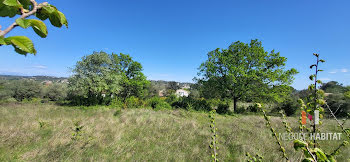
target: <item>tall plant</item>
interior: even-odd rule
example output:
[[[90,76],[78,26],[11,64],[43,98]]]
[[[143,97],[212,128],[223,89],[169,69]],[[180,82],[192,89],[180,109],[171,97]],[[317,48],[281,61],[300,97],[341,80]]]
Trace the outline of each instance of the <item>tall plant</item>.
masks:
[[[303,100],[299,100],[301,107],[301,115],[305,117],[306,112],[307,113],[315,117],[319,116],[319,120],[323,118],[324,108],[322,107],[326,106],[329,110],[331,114],[337,122],[338,125],[346,136],[348,140],[345,140],[334,150],[329,153],[324,152],[322,148],[317,144],[316,138],[311,139],[298,139],[294,141],[294,150],[303,150],[304,157],[303,161],[310,162],[336,162],[335,156],[338,154],[342,147],[345,147],[348,143],[349,138],[350,140],[350,129],[346,129],[344,126],[344,122],[342,123],[338,120],[323,98],[324,98],[324,94],[323,90],[319,89],[318,85],[323,83],[317,79],[320,72],[324,70],[319,69],[319,65],[325,61],[319,58],[319,54],[314,53],[313,55],[316,57],[316,63],[310,66],[311,69],[315,68],[315,73],[308,78],[314,82],[307,89],[312,92],[306,99],[306,105]],[[300,133],[308,132],[316,134],[315,133],[319,132],[318,124],[322,125],[322,122],[314,118],[313,122],[310,126],[306,126],[301,116],[299,122],[300,124],[299,129]],[[287,156],[285,150],[281,144],[280,140],[278,139],[275,131],[272,127],[269,118],[266,114],[264,109],[264,119],[266,120],[267,124],[276,140],[280,147],[283,157],[287,161],[291,160]],[[290,124],[286,120],[283,114],[283,123],[285,127],[287,132],[291,132]]]

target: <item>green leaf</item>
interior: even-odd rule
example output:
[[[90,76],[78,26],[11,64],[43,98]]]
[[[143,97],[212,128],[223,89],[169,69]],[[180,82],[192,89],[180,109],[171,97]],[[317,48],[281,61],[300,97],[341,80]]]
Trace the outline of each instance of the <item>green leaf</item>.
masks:
[[[30,8],[31,5],[32,7],[32,2],[31,4],[30,0],[18,0],[23,7],[25,9],[29,10]]]
[[[321,62],[325,62],[326,61],[322,59],[318,60]]]
[[[309,78],[311,80],[315,79],[314,78],[314,75],[310,75]]]
[[[30,25],[30,21],[26,19],[20,18],[18,18],[18,20],[17,18],[15,22],[21,27],[25,29],[29,27]]]
[[[35,12],[35,16],[41,20],[45,20],[49,18],[49,13],[47,12],[48,11],[43,8],[42,8],[38,10],[36,14]]]
[[[317,65],[314,64],[310,66],[310,70],[311,69],[315,66]]]
[[[48,32],[47,33],[47,28],[44,22],[43,22],[39,20],[32,19],[28,19],[18,18],[17,20],[16,18],[16,23],[23,28],[29,28],[27,27],[31,26],[35,32],[36,33],[41,37],[44,38],[47,36]]]
[[[11,18],[17,15],[18,14],[20,14],[19,10],[18,9],[18,8],[5,5],[1,3],[0,4],[0,17],[9,17]]]
[[[48,33],[47,28],[44,22],[43,22],[39,20],[31,19],[30,22],[30,24],[35,32],[36,33],[41,37],[44,38],[46,37]]]
[[[306,142],[299,140],[295,140],[294,143],[294,149],[297,150],[300,148],[303,148],[307,146],[308,144]]]
[[[315,148],[314,151],[316,154],[318,162],[319,161],[324,161],[328,160],[327,156],[325,154],[321,149],[317,148]]]
[[[313,162],[315,161],[311,158],[305,158],[307,159],[303,159],[302,162]]]
[[[328,155],[327,154],[328,162],[336,162],[335,158],[333,157],[335,156]]]
[[[25,54],[24,55],[28,53],[36,54],[36,49],[35,51],[34,46],[32,42],[28,37],[24,36],[15,36],[6,38],[5,39],[6,44],[12,44],[15,49],[15,51],[21,54]]]
[[[53,12],[49,15],[49,19],[52,25],[56,27],[62,27],[61,19],[60,15],[57,10]]]
[[[6,43],[3,37],[0,37],[0,45],[6,45]]]
[[[65,16],[62,12],[58,11],[56,12],[58,12],[60,16],[60,20],[61,24],[66,26],[68,29],[68,22]]]
[[[8,6],[16,7],[19,8],[23,6],[19,3],[18,2],[17,0],[4,0],[3,3],[4,4]]]

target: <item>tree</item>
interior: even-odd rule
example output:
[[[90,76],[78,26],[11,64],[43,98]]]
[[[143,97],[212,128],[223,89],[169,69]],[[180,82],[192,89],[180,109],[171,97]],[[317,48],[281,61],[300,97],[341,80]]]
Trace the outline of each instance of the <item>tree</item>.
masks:
[[[44,89],[44,97],[50,99],[52,101],[58,101],[66,98],[67,96],[67,86],[65,84],[55,83],[51,85],[50,85]]]
[[[147,81],[146,77],[142,72],[143,69],[142,66],[139,62],[132,60],[131,56],[126,54],[120,53],[119,55],[117,54],[112,54],[111,57],[112,55],[113,70],[118,72],[121,76],[121,83],[120,83],[123,88],[118,96],[122,97],[124,101],[127,97],[134,96],[140,98],[144,98],[147,94],[147,89],[148,91],[150,83],[151,82]]]
[[[115,97],[121,97],[125,102],[125,99],[132,96],[141,98],[146,95],[149,83],[142,72],[142,65],[138,62],[134,61],[129,55],[123,54],[108,54],[104,52],[94,52],[93,54],[83,57],[82,61],[78,61],[74,70],[73,69],[74,74],[69,80],[68,88],[70,97],[78,102],[78,104],[103,104],[107,99]]]
[[[293,68],[288,70],[284,69],[286,58],[281,56],[273,50],[270,53],[264,50],[260,41],[256,40],[252,40],[249,44],[238,41],[230,45],[228,49],[217,49],[208,53],[208,59],[199,66],[199,78],[195,78],[204,89],[210,89],[210,91],[204,91],[213,97],[230,98],[234,101],[234,111],[237,107],[237,101],[249,98],[260,99],[262,98],[267,99],[272,99],[277,100],[282,97],[287,95],[290,90],[289,86],[293,80],[293,75],[297,74],[297,70]]]
[[[21,54],[26,55],[27,53],[36,54],[36,51],[32,42],[28,37],[24,36],[13,36],[5,38],[6,34],[7,34],[16,27],[19,26],[25,29],[29,27],[32,27],[35,33],[39,35],[40,37],[45,38],[48,34],[46,25],[42,20],[49,19],[52,25],[56,27],[62,27],[64,24],[68,29],[68,23],[64,14],[58,10],[56,7],[45,2],[39,4],[34,0],[0,0],[0,17],[7,17],[11,18],[17,15],[21,16],[14,21],[10,26],[3,30],[2,31],[0,25],[0,46],[5,45],[12,45],[17,53]],[[35,15],[39,20],[36,19],[26,19],[31,16]]]
[[[73,71],[74,74],[69,78],[69,82],[68,86],[70,98],[77,104],[84,104],[88,105],[101,104],[103,101],[104,96],[108,96],[117,95],[121,91],[122,87],[120,86],[121,78],[118,72],[113,69],[113,65],[112,61],[110,57],[107,53],[103,52],[94,52],[93,54],[83,57],[81,61],[78,61]]]
[[[10,86],[11,91],[13,92],[13,96],[16,100],[21,101],[24,99],[31,99],[37,97],[41,97],[42,87],[42,86],[39,82],[32,80],[24,79],[22,80],[14,81]]]
[[[9,98],[13,96],[13,91],[10,89],[11,85],[10,87],[11,83],[10,82],[6,80],[0,79],[0,100],[4,100]]]
[[[322,84],[321,89],[325,91],[327,93],[342,93],[346,92],[346,89],[348,89],[341,84],[336,81],[329,81],[329,82]]]

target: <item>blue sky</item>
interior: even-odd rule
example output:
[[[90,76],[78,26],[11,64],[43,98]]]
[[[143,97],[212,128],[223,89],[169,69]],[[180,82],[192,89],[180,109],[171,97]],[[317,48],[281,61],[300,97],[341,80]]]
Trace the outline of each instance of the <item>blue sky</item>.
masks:
[[[298,89],[306,88],[309,83],[308,76],[313,72],[307,67],[315,61],[311,53],[318,52],[326,62],[320,68],[326,70],[319,75],[323,81],[335,80],[346,85],[350,85],[350,54],[350,13],[348,9],[350,5],[350,0],[298,0],[294,1],[280,0],[229,0],[225,1],[217,0],[130,0],[126,1],[108,0],[91,1],[87,0],[51,0],[50,3],[54,5],[65,14],[69,22],[69,29],[57,28],[47,25],[49,33],[47,38],[43,39],[38,36],[30,29],[26,30],[17,28],[6,36],[25,35],[32,39],[38,52],[36,56],[31,55],[25,56],[19,55],[14,52],[12,47],[0,47],[0,74],[36,75],[69,76],[70,70],[82,56],[90,54],[94,51],[119,52],[130,54],[134,59],[142,63],[145,75],[154,80],[171,80],[189,82],[197,73],[197,69],[202,62],[206,60],[208,52],[217,48],[226,48],[233,42],[238,41],[249,42],[252,38],[261,40],[266,50],[274,49],[288,58],[287,68],[295,67],[300,72],[295,78],[293,86]],[[15,20],[0,18],[0,24],[5,28]]]

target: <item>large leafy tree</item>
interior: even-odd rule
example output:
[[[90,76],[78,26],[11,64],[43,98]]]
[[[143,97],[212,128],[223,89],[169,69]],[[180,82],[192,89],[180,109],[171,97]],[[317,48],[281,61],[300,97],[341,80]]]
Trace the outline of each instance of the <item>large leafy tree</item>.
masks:
[[[285,67],[286,58],[281,56],[273,50],[270,52],[265,51],[260,41],[252,39],[250,43],[245,43],[238,41],[230,45],[228,49],[217,49],[208,53],[208,58],[199,68],[198,78],[195,78],[202,87],[202,94],[207,97],[230,98],[234,101],[234,109],[238,108],[236,103],[240,100],[245,100],[249,99],[254,100],[262,100],[273,99],[278,100],[287,95],[291,91],[289,86],[293,80],[293,75],[297,74],[297,70],[293,68],[286,70]]]
[[[52,25],[56,27],[61,27],[64,25],[68,28],[68,23],[64,14],[61,12],[54,6],[45,2],[39,4],[34,0],[0,0],[0,17],[6,17],[10,18],[20,15],[20,17],[16,19],[14,23],[7,27],[6,29],[2,30],[0,25],[0,46],[5,45],[12,45],[17,53],[21,54],[26,55],[27,53],[36,54],[36,51],[32,42],[28,37],[24,36],[17,36],[5,37],[8,33],[18,26],[25,29],[31,27],[34,31],[37,34],[44,39],[48,33],[47,28],[45,24],[42,20],[49,19]],[[39,19],[27,19],[32,15],[36,16]]]
[[[119,55],[117,54],[112,54],[113,69],[118,72],[121,76],[121,85],[123,88],[119,94],[120,97],[124,100],[129,97],[132,96],[138,97],[142,98],[145,97],[150,83],[151,82],[147,81],[146,77],[142,72],[143,69],[141,64],[139,62],[135,61],[134,61],[130,55],[120,53]]]
[[[74,75],[69,78],[69,92],[71,98],[72,98],[80,104],[103,104],[108,98],[115,97],[119,97],[125,100],[127,98],[132,96],[139,97],[145,97],[149,83],[142,72],[142,66],[139,62],[133,61],[130,55],[122,54],[108,54],[104,52],[96,52],[91,55],[83,57],[81,61],[78,61],[73,71]]]
[[[112,61],[107,53],[103,52],[94,52],[93,54],[83,57],[81,61],[78,61],[73,71],[74,75],[69,78],[69,84],[68,84],[70,99],[71,97],[76,104],[88,104],[86,105],[101,104],[103,101],[105,96],[111,96],[116,95],[120,92],[122,88],[120,85],[121,77],[117,71],[113,70],[113,65]]]

